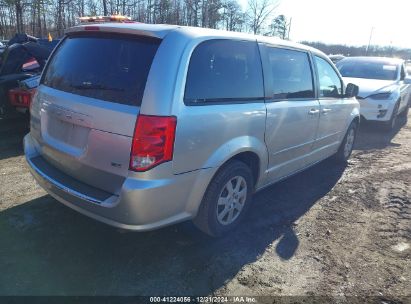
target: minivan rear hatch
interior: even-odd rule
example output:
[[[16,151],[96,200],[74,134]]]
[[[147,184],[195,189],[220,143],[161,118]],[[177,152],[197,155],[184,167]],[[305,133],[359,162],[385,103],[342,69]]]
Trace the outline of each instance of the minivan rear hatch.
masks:
[[[136,120],[140,108],[149,71],[161,40],[156,38],[125,34],[90,32],[72,32],[64,39],[53,54],[43,74],[37,94],[32,106],[31,133],[38,143],[41,157],[58,170],[84,183],[111,193],[118,193],[128,172],[131,143]]]

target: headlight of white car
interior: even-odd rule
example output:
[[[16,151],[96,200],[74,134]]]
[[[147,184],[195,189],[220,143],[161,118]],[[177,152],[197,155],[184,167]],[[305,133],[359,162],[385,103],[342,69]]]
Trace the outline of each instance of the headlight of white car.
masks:
[[[385,92],[383,93],[379,93],[368,96],[368,98],[370,98],[374,100],[386,100],[391,98],[391,94],[393,93],[389,92]]]

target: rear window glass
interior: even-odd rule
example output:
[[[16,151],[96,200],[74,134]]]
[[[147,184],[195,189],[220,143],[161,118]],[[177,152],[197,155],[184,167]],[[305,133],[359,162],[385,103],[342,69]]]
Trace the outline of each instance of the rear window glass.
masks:
[[[51,59],[43,80],[44,85],[63,91],[79,95],[122,104],[140,106],[147,78],[154,57],[161,40],[128,36],[110,36],[104,35],[88,36],[67,36]]]
[[[221,102],[252,101],[264,98],[261,62],[259,56],[258,47],[256,42],[225,40],[210,40],[200,44],[194,51],[191,57],[187,77],[185,92],[185,102],[190,104],[212,102]]]
[[[310,64],[308,54],[304,52],[277,48],[268,47],[268,54],[272,78],[272,94],[271,98],[275,99],[314,98],[313,78]]]

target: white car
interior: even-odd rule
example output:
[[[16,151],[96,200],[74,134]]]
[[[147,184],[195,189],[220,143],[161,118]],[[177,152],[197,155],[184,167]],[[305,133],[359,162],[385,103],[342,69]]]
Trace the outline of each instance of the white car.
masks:
[[[407,115],[410,102],[411,85],[411,80],[406,71],[404,61],[400,59],[377,57],[349,57],[341,60],[336,65],[344,79],[345,83],[355,83],[359,88],[359,92],[357,98],[360,103],[362,118],[371,121],[378,121],[384,126],[386,130],[392,130],[395,126],[398,114]]]

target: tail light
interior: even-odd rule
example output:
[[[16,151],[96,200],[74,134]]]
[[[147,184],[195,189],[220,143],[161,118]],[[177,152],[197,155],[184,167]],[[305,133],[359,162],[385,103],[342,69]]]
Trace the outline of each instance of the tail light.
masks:
[[[18,88],[14,89],[9,90],[8,94],[11,105],[19,107],[30,107],[31,102],[32,98],[36,91],[36,89],[25,90]]]
[[[139,115],[137,119],[136,125],[132,142],[130,161],[130,170],[137,171],[146,171],[164,162],[171,161],[173,157],[173,149],[177,119],[173,116],[159,116]]]

